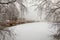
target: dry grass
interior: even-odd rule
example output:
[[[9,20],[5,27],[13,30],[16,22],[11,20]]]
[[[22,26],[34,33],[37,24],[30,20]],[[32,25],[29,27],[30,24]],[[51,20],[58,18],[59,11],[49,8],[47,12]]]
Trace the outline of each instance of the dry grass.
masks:
[[[22,20],[9,20],[11,21],[8,20],[4,22],[0,22],[0,27],[1,25],[0,29],[7,28],[5,27],[10,27],[21,24],[30,23],[35,21]]]

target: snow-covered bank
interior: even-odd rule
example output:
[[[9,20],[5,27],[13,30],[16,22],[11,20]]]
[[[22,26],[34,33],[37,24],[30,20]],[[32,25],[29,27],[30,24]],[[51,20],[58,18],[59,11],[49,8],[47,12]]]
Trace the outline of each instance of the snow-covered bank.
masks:
[[[37,22],[33,23],[29,23],[25,24],[17,25],[8,29],[10,29],[10,31],[14,31],[16,33],[13,33],[17,35],[15,35],[16,39],[14,40],[54,40],[52,36],[51,38],[51,35],[55,34],[57,29],[58,28],[52,27],[52,23],[40,22]],[[9,36],[5,37],[7,38]],[[55,29],[54,30],[54,28],[55,28]],[[5,30],[6,30],[6,29],[5,28]],[[1,33],[0,32],[0,34],[1,34]],[[5,34],[4,33],[4,35],[5,35]],[[13,36],[13,35],[12,34],[12,36]],[[6,39],[6,40],[7,40],[8,39]],[[10,40],[10,39],[9,38],[9,40]]]

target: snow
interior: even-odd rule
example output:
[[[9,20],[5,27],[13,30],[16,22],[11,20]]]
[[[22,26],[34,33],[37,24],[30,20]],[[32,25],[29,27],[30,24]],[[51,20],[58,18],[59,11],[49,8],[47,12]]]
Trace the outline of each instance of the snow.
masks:
[[[35,23],[26,23],[26,24],[17,25],[8,29],[11,29],[11,31],[14,31],[16,35],[16,40],[53,40],[53,37],[51,35],[55,34],[57,29],[54,29],[54,27],[51,28],[52,25],[52,23],[47,23],[47,22],[35,22]],[[12,30],[13,29],[13,30]]]

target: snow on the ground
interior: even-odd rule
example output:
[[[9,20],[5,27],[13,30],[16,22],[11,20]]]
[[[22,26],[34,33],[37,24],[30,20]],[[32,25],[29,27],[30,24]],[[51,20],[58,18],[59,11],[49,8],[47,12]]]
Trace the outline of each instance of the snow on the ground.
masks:
[[[13,26],[15,27],[9,28],[14,31],[15,31],[16,35],[16,39],[17,38],[16,40],[53,40],[54,39],[50,36],[56,32],[56,30],[50,26],[52,26],[52,24],[51,23],[41,22],[36,22],[34,23],[28,23],[19,25]]]

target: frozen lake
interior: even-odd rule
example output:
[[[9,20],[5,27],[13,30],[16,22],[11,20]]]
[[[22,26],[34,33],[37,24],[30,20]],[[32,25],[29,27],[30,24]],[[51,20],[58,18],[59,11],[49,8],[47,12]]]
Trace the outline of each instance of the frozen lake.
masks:
[[[18,25],[15,26],[11,28],[9,28],[10,30],[15,32],[16,36],[15,34],[16,38],[15,40],[54,40],[52,36],[51,35],[55,34],[57,30],[58,29],[54,27],[53,28],[52,23],[42,22],[36,22],[34,23],[29,23]],[[6,35],[5,33],[4,35]],[[10,38],[9,40],[11,40]],[[3,33],[4,33],[4,32],[3,31]],[[7,37],[8,39],[8,36]]]

